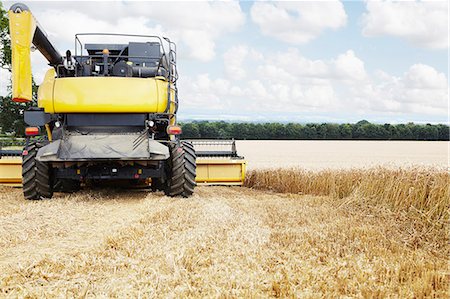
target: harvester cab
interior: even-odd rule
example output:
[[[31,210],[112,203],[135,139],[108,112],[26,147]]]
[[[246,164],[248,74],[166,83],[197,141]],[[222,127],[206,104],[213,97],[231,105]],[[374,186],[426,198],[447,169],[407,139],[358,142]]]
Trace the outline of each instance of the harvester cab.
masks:
[[[24,112],[24,120],[29,126],[26,130],[26,139],[22,153],[22,181],[25,198],[30,199],[51,198],[54,191],[76,191],[86,181],[120,180],[135,184],[151,184],[153,189],[164,191],[166,195],[187,197],[193,194],[196,184],[197,164],[206,165],[197,159],[193,142],[180,140],[181,129],[177,124],[178,99],[176,57],[176,45],[167,38],[145,35],[84,33],[76,35],[74,53],[68,49],[65,56],[61,55],[52,44],[26,5],[18,3],[11,6],[9,13],[12,59],[12,99],[17,102],[28,102],[33,101],[30,50],[33,45],[48,61],[50,67],[38,89],[37,106]],[[239,179],[242,183],[246,167],[241,166]],[[220,172],[219,167],[211,160],[211,168]],[[221,157],[224,165],[232,161],[227,157]],[[211,181],[202,177],[202,181]]]

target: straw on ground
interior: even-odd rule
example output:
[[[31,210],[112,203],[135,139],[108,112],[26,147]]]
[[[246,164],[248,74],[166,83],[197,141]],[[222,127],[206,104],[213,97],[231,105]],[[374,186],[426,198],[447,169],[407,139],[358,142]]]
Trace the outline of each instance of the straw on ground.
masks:
[[[150,297],[154,296],[199,297],[285,296],[314,297],[320,296],[399,297],[446,297],[449,285],[447,267],[449,248],[444,229],[431,222],[427,230],[425,225],[403,209],[396,210],[385,204],[373,204],[354,193],[348,197],[318,196],[274,193],[235,187],[199,187],[192,199],[172,199],[158,193],[124,190],[83,191],[72,195],[57,194],[52,201],[28,202],[23,200],[20,189],[2,188],[0,194],[0,296],[7,296],[115,296],[122,297],[133,296]]]

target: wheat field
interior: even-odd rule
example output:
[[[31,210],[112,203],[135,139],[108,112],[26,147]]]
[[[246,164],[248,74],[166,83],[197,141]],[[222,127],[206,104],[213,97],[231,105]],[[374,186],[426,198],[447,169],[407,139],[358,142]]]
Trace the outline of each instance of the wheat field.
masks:
[[[363,179],[355,173],[321,173],[296,170],[280,170],[276,173],[258,170],[250,173],[246,187],[198,187],[193,197],[188,199],[175,199],[143,190],[99,189],[71,194],[56,194],[54,199],[35,202],[24,201],[20,190],[0,186],[0,297],[143,297],[295,297],[306,298],[329,297],[359,297],[370,298],[400,297],[409,298],[448,298],[449,279],[448,258],[450,251],[447,232],[448,216],[448,196],[448,174],[415,174],[402,169],[397,173],[373,173],[371,178]],[[428,191],[425,202],[419,200],[412,205],[398,199],[402,193],[421,198],[423,188]],[[391,193],[379,193],[382,176],[386,178],[384,182]],[[405,182],[413,183],[417,191],[405,192]],[[373,181],[376,188],[368,189],[368,181]]]

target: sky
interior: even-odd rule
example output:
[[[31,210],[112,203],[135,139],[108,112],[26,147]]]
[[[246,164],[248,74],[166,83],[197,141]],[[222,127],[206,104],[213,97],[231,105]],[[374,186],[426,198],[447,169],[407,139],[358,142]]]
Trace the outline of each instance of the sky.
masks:
[[[27,4],[50,39],[62,54],[68,49],[74,52],[74,34],[86,32],[104,32],[163,35],[177,43],[179,102],[179,120],[213,120],[262,122],[267,121],[292,122],[355,122],[364,119],[377,123],[448,123],[449,107],[448,53],[449,47],[449,10],[447,1],[417,1],[403,2],[373,1],[319,1],[279,2],[251,1],[241,2],[225,1],[203,2],[111,2],[36,2],[22,1]],[[42,55],[36,50],[32,55],[34,78],[39,85],[48,67]],[[9,72],[0,69],[0,95],[5,95]],[[4,7],[8,9],[13,2],[4,2]]]

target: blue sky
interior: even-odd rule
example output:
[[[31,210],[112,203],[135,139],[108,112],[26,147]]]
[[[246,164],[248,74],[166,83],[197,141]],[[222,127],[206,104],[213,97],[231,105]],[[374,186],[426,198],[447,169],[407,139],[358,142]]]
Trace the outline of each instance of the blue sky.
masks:
[[[175,2],[118,2],[26,2],[50,38],[61,52],[73,48],[73,35],[78,32],[117,32],[167,35],[178,43],[178,56],[180,108],[179,115],[181,119],[212,119],[247,121],[350,122],[366,119],[375,122],[448,122],[448,2],[366,2],[360,1],[342,2],[336,1],[314,2]],[[33,57],[36,82],[42,79],[46,68],[44,59],[37,53]],[[6,76],[3,71],[0,92],[4,93]]]

